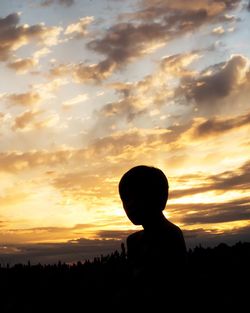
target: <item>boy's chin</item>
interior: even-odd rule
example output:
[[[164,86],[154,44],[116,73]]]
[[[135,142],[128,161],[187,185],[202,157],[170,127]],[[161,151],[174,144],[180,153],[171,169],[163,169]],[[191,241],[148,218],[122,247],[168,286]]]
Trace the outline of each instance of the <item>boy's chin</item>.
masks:
[[[139,220],[134,219],[130,219],[130,220],[134,225],[139,226],[137,225],[142,225],[142,222]]]

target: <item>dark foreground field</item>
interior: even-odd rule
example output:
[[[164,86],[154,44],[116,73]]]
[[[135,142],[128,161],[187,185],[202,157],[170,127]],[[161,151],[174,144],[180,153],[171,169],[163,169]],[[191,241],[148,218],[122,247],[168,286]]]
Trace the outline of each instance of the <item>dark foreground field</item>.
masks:
[[[205,312],[209,311],[214,312],[223,311],[245,312],[249,311],[248,300],[250,293],[249,283],[250,279],[250,243],[238,243],[233,246],[222,244],[214,248],[206,248],[198,247],[188,252],[188,264],[185,272],[180,278],[173,273],[173,269],[165,269],[172,275],[163,275],[164,279],[152,282],[145,281],[141,284],[135,281],[129,266],[124,252],[116,251],[110,255],[100,257],[93,261],[68,265],[59,263],[55,265],[24,265],[18,264],[12,267],[0,267],[0,312],[80,312],[94,312],[98,310],[106,311],[127,312],[136,309],[140,312],[147,309],[156,312]]]

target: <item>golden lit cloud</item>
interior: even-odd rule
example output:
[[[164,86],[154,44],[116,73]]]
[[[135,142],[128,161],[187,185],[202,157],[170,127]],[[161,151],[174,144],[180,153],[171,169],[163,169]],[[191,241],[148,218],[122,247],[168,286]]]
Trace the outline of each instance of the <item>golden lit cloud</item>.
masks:
[[[24,74],[25,73],[31,69],[33,69],[37,64],[37,60],[31,58],[21,59],[19,58],[14,61],[9,63],[8,66],[10,68],[14,70],[18,73],[20,74]]]
[[[221,26],[219,26],[217,27],[212,30],[212,34],[221,35],[225,33],[225,31],[223,27]]]
[[[23,106],[25,107],[32,106],[40,102],[41,101],[41,97],[39,93],[38,92],[30,91],[31,92],[9,94],[4,96],[4,97],[11,106]]]
[[[28,72],[30,70],[35,68],[39,63],[39,59],[45,56],[51,52],[47,47],[45,47],[35,52],[34,53],[32,57],[22,59],[20,58],[15,59],[11,61],[7,64],[8,67],[16,71],[16,73],[20,74],[24,74]]]
[[[2,61],[6,61],[12,56],[13,52],[26,45],[32,42],[36,42],[42,43],[48,46],[56,45],[58,42],[58,37],[62,29],[59,27],[47,27],[43,24],[39,24],[30,26],[28,24],[20,25],[20,14],[16,13],[12,13],[5,17],[0,19],[1,28],[0,35],[0,49],[1,47],[0,60]]]
[[[29,130],[33,128],[33,123],[36,117],[40,115],[43,112],[35,111],[27,111],[23,113],[15,118],[15,121],[13,126],[13,130],[21,129],[25,130]]]
[[[222,119],[222,118],[219,119],[213,118],[200,122],[194,129],[194,137],[219,136],[217,135],[219,135],[229,131],[232,130],[242,127],[247,126],[249,129],[250,125],[250,113],[242,115],[231,118],[226,118]]]
[[[69,35],[73,37],[74,38],[79,39],[87,35],[88,33],[87,29],[88,25],[94,21],[94,17],[92,16],[85,16],[87,17],[80,18],[78,22],[68,25],[64,33],[65,35]]]
[[[84,102],[89,99],[87,94],[80,94],[75,97],[71,99],[67,100],[63,103],[63,106],[66,108],[68,108],[76,104]]]

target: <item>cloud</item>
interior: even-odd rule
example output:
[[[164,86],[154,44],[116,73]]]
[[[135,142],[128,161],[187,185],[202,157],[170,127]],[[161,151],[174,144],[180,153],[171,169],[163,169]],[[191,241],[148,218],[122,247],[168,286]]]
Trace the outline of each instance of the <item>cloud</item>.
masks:
[[[146,163],[146,154],[150,155],[155,149],[156,144],[162,142],[167,138],[169,131],[164,129],[157,129],[153,130],[149,129],[131,129],[130,131],[124,132],[118,132],[106,137],[94,140],[79,157],[72,154],[72,159],[77,162],[92,164],[85,169],[73,170],[68,165],[68,171],[64,174],[58,174],[53,180],[53,185],[68,198],[78,200],[87,197],[92,197],[89,205],[106,200],[111,199],[117,196],[117,190],[118,178],[125,169],[127,169],[130,162],[140,158]],[[100,166],[99,159],[106,163],[105,167]],[[91,163],[97,161],[96,165]]]
[[[229,192],[233,190],[237,190],[242,191],[250,189],[249,180],[250,182],[250,162],[247,162],[235,170],[223,172],[216,175],[207,176],[202,179],[205,183],[197,187],[193,186],[192,188],[176,190],[170,191],[170,195],[171,199],[173,199],[211,191],[218,191]]]
[[[80,238],[80,239],[69,241],[65,243],[51,243],[29,244],[19,244],[5,245],[7,251],[8,248],[9,253],[0,254],[0,262],[3,264],[9,263],[13,265],[17,263],[26,263],[29,261],[33,264],[42,263],[40,264],[56,263],[60,260],[62,262],[71,262],[83,261],[88,259],[93,260],[93,258],[97,256],[106,255],[120,249],[121,241],[119,240],[112,240],[90,239]]]
[[[147,112],[148,105],[149,107],[148,102],[144,102],[142,101],[144,100],[139,97],[132,96],[128,96],[122,99],[121,99],[116,102],[109,103],[104,105],[98,113],[102,120],[104,116],[106,118],[114,117],[114,121],[118,120],[124,117],[128,121],[126,122],[131,122],[135,117],[139,117],[142,113],[143,114]]]
[[[114,230],[108,231],[103,230],[98,233],[99,239],[91,239],[81,238],[63,243],[52,243],[22,244],[5,244],[0,247],[0,263],[5,264],[9,263],[11,265],[18,263],[22,263],[27,264],[28,260],[33,264],[39,264],[59,263],[57,261],[73,263],[71,262],[83,261],[88,259],[92,261],[94,257],[110,254],[116,250],[121,251],[121,242],[125,243],[125,237],[131,233],[130,231],[118,231]],[[234,244],[239,241],[248,242],[250,239],[250,229],[249,225],[244,227],[237,227],[223,233],[215,233],[207,229],[200,227],[195,228],[191,230],[183,228],[184,237],[188,248],[193,248],[199,245],[212,247],[222,242],[229,244]]]
[[[114,64],[111,63],[107,61],[104,61],[97,64],[90,64],[90,65],[82,63],[76,64],[64,64],[54,65],[51,69],[49,74],[53,77],[60,77],[70,75],[72,76],[74,81],[78,83],[84,83],[88,82],[95,83],[99,83],[107,78],[113,73],[114,69]]]
[[[56,97],[55,95],[58,90],[63,86],[66,86],[69,82],[70,81],[66,78],[54,78],[50,77],[50,79],[45,82],[41,83],[32,84],[30,87],[31,87],[33,92],[39,93],[43,101],[47,100],[55,99]]]
[[[61,31],[61,27],[47,27],[42,24],[32,25],[30,26],[26,24],[22,25],[19,25],[20,19],[20,15],[17,13],[12,13],[4,18],[0,18],[0,61],[5,61],[9,59],[13,56],[13,52],[21,47],[33,42],[43,43],[44,45],[49,46],[57,44],[59,35]]]
[[[110,27],[102,36],[87,43],[88,49],[104,56],[104,59],[97,63],[91,65],[82,63],[77,65],[69,64],[60,64],[51,69],[51,74],[55,76],[68,75],[73,74],[74,80],[80,83],[91,82],[100,82],[110,77],[113,72],[122,68],[129,63],[151,53],[177,37],[196,29],[205,23],[214,22],[239,3],[239,1],[204,1],[193,1],[188,5],[179,2],[174,6],[172,2],[156,1],[154,6],[150,3],[144,2],[142,5],[147,7],[133,14],[133,19],[137,22],[131,22],[131,15],[127,14],[121,18],[130,20],[127,22],[120,22]],[[85,17],[77,23],[69,25],[65,33],[72,34],[78,37],[85,33],[85,27],[92,21],[92,17]]]
[[[169,210],[171,213],[171,208],[174,208],[176,218],[186,225],[203,224],[212,224],[232,222],[243,221],[249,221],[250,217],[250,211],[249,207],[250,203],[250,198],[243,198],[220,203],[191,203],[170,205],[166,210],[170,209]]]
[[[39,60],[40,58],[45,56],[51,52],[47,47],[43,47],[35,52],[34,53],[32,57],[26,58],[17,58],[9,61],[9,62],[7,65],[10,69],[15,70],[17,74],[24,74],[30,70],[34,68],[39,64]]]
[[[0,171],[14,173],[23,170],[31,169],[35,167],[44,166],[44,165],[49,166],[47,165],[54,167],[58,165],[63,164],[70,162],[73,158],[80,161],[84,156],[84,150],[71,151],[73,150],[59,150],[54,152],[50,152],[46,150],[34,150],[29,152],[0,152]]]
[[[216,17],[217,18],[224,13],[236,7],[240,2],[240,0],[223,0],[219,1],[213,0],[193,0],[186,2],[179,0],[174,1],[154,0],[144,0],[139,3],[139,8],[138,12],[125,15],[134,19],[149,20],[163,16],[167,15],[168,12],[171,11],[177,15],[183,16],[181,14],[189,13],[191,17],[196,12],[202,11],[206,12],[206,16],[210,18]]]
[[[0,243],[11,244],[16,244],[17,242],[25,244],[29,244],[34,242],[34,236],[36,238],[35,242],[56,242],[59,240],[70,240],[77,237],[85,235],[93,236],[93,230],[97,226],[93,224],[77,224],[70,227],[58,226],[49,226],[31,227],[27,228],[23,227],[14,228],[12,225],[16,223],[4,223],[2,228],[0,232]],[[17,198],[16,204],[22,195],[22,194],[12,191],[13,195],[18,197]],[[9,203],[2,203],[5,207],[16,203],[13,201]],[[28,199],[33,196],[27,193],[23,195]],[[98,239],[104,239],[99,237],[98,237]]]
[[[88,43],[89,49],[105,56],[105,61],[113,65],[114,69],[121,68],[128,63],[149,53],[177,37],[197,29],[203,24],[216,22],[223,15],[229,10],[237,6],[240,1],[200,1],[194,0],[184,4],[183,1],[149,1],[141,1],[137,12],[130,14],[123,14],[120,18],[124,20],[129,20],[129,22],[120,22],[114,25],[106,31],[102,38],[93,40]]]
[[[39,111],[27,111],[23,113],[16,117],[14,123],[12,127],[13,130],[23,129],[24,130],[28,130],[33,129],[34,125],[35,118],[41,114],[43,112]]]
[[[89,98],[87,94],[83,93],[84,94],[80,94],[70,99],[63,102],[63,104],[64,108],[68,108],[71,107],[76,104],[84,102]]]
[[[176,78],[180,78],[187,77],[195,75],[195,74],[194,70],[189,70],[188,66],[201,57],[200,52],[201,51],[192,51],[192,52],[180,54],[170,55],[172,56],[167,56],[163,58],[162,59],[160,63],[160,69],[166,73],[166,75],[170,75]]]
[[[29,131],[35,129],[41,129],[55,126],[59,120],[59,118],[58,114],[54,113],[49,115],[49,114],[45,117],[39,117],[45,112],[43,111],[25,111],[15,118],[14,122],[12,126],[12,130],[15,131],[20,130],[25,131]]]
[[[92,50],[106,56],[105,61],[113,65],[114,68],[120,67],[133,60],[137,58],[142,56],[148,52],[154,50],[154,48],[163,43],[163,40],[167,37],[165,25],[162,25],[158,23],[147,24],[141,25],[134,25],[130,23],[123,23],[115,25],[109,29],[106,35],[101,39],[92,40],[92,41],[88,43],[88,47]]]
[[[102,124],[99,121],[105,117],[105,119],[113,120],[113,123],[124,118],[127,122],[131,122],[136,118],[141,116],[155,109],[158,109],[172,100],[174,96],[173,86],[168,82],[172,79],[193,75],[193,71],[189,69],[189,65],[191,64],[200,57],[199,53],[196,51],[168,56],[161,59],[154,72],[150,75],[145,76],[142,80],[132,83],[115,83],[108,85],[110,87],[116,90],[116,93],[121,97],[116,101],[105,104],[97,113],[99,117],[97,124]]]
[[[144,151],[143,147],[149,150],[152,148],[153,150],[157,143],[162,143],[167,141],[168,136],[171,136],[171,131],[167,129],[162,128],[150,129],[142,129],[132,128],[126,131],[118,131],[109,136],[108,136],[94,140],[92,144],[88,147],[88,153],[92,153],[98,157],[103,157],[107,156],[109,158],[113,156],[121,156],[125,153],[126,156],[126,150],[131,152],[131,157],[133,156],[132,149],[137,155],[138,151],[135,151],[136,147],[139,150]]]
[[[31,69],[33,69],[37,64],[37,60],[30,58],[21,59],[19,58],[12,62],[8,63],[8,67],[14,70],[18,73],[20,74],[24,74],[25,73]]]
[[[217,35],[223,35],[225,32],[224,28],[221,26],[219,26],[217,27],[212,30],[212,34]]]
[[[248,75],[249,69],[249,63],[248,59],[240,55],[233,55],[228,61],[216,64],[204,70],[199,74],[192,78],[188,77],[183,79],[180,86],[179,92],[185,94],[188,100],[194,100],[198,107],[204,108],[209,106],[211,108],[217,107],[217,104],[227,97],[232,96],[236,92],[240,92],[240,90],[244,88],[245,84],[249,81]]]
[[[71,172],[63,175],[59,175],[53,182],[53,186],[55,187],[71,199],[80,199],[85,196],[89,196],[96,197],[109,197],[113,194],[110,186],[104,185],[105,177],[102,177],[98,174],[92,173],[89,171],[82,172],[76,171],[78,172]]]
[[[250,242],[250,226],[245,226],[243,227],[234,227],[233,229],[227,230],[223,232],[214,232],[214,229],[204,228],[201,227],[190,230],[184,229],[183,231],[186,244],[188,248],[193,248],[201,244],[204,247],[213,247],[221,243],[234,244],[240,241],[243,242]]]
[[[87,17],[80,18],[78,22],[68,25],[64,33],[65,35],[69,35],[73,38],[78,39],[80,39],[86,36],[88,33],[87,29],[88,25],[94,21],[94,17],[92,16],[85,16]]]
[[[173,91],[168,88],[167,89],[166,78],[171,76],[179,78],[185,76],[191,76],[195,73],[187,67],[200,57],[199,50],[191,52],[164,57],[160,62],[156,70],[152,75],[148,75],[142,80],[135,83],[114,83],[109,85],[111,88],[114,87],[116,91],[122,93],[126,97],[133,94],[140,93],[142,96],[142,92],[149,94],[148,89],[152,92],[157,89],[157,97],[155,97],[153,101],[157,103],[161,102],[160,98],[164,98],[164,94],[170,93],[173,94]],[[111,76],[116,69],[118,65],[114,62],[107,59],[98,63],[94,63],[89,65],[84,63],[74,64],[62,64],[54,65],[50,70],[51,77],[55,77],[72,76],[73,80],[78,83],[84,83],[88,82],[93,83],[100,83]],[[145,98],[143,102],[147,102]]]
[[[199,138],[211,136],[216,136],[235,129],[245,126],[249,125],[250,127],[250,113],[249,113],[242,115],[231,118],[211,118],[201,122],[193,129],[194,137],[195,138]]]
[[[99,237],[102,239],[117,240],[124,240],[125,242],[126,238],[133,232],[130,230],[102,230],[98,232],[97,235]]]
[[[38,103],[42,100],[40,95],[38,92],[34,91],[29,91],[31,92],[20,93],[16,93],[4,95],[4,97],[2,98],[6,99],[10,106],[22,106],[26,107],[33,106]]]

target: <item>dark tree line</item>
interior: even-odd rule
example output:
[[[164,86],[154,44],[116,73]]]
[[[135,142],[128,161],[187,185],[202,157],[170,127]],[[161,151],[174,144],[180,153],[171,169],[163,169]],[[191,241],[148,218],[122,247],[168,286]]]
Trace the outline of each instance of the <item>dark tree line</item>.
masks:
[[[93,261],[80,262],[70,265],[59,262],[53,265],[46,265],[17,264],[13,266],[0,266],[0,312],[87,312],[99,309],[113,311],[126,311],[134,305],[132,301],[138,300],[137,306],[142,307],[144,303],[148,304],[149,294],[143,294],[141,298],[133,295],[137,292],[134,280],[124,247],[123,245],[121,250],[105,256],[96,257]],[[176,290],[170,296],[168,287],[169,283],[164,275],[165,282],[159,281],[159,285],[161,289],[160,297],[162,302],[153,297],[151,304],[155,306],[157,302],[166,305],[166,312],[173,310],[167,310],[170,300],[178,307],[184,308],[188,312],[196,311],[205,312],[208,308],[212,311],[233,309],[241,313],[241,307],[246,306],[249,295],[250,267],[250,243],[239,243],[232,246],[221,244],[213,248],[205,248],[200,246],[188,251],[188,260],[185,275],[178,279]],[[166,268],[170,273],[173,269]]]

